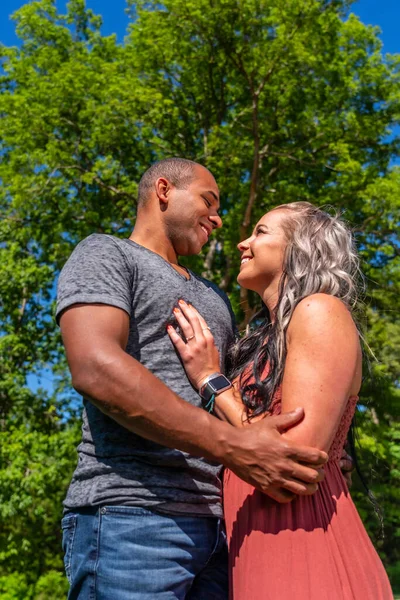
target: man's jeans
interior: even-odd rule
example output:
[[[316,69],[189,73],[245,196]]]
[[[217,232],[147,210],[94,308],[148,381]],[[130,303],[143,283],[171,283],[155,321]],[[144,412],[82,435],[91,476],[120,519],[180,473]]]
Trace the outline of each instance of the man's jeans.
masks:
[[[226,537],[223,522],[216,518],[211,518],[164,515],[142,508],[119,506],[107,506],[96,509],[69,513],[62,519],[64,560],[66,571],[70,584],[68,600],[159,600],[176,599],[199,600],[226,600],[228,596],[227,557]]]

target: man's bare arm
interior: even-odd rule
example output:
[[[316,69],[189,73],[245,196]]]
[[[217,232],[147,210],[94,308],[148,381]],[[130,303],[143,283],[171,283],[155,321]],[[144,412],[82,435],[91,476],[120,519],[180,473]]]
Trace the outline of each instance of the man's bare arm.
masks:
[[[238,476],[281,502],[291,498],[291,493],[312,494],[320,477],[318,471],[311,466],[323,464],[328,459],[324,452],[282,440],[280,432],[294,425],[304,417],[301,411],[271,418],[251,428],[238,429],[189,404],[180,398],[136,360],[125,352],[129,330],[129,317],[125,311],[107,305],[77,304],[65,310],[60,317],[61,330],[74,387],[79,393],[88,398],[102,411],[124,427],[146,438],[161,444],[220,462],[235,472]],[[304,467],[300,462],[308,463],[311,467]]]

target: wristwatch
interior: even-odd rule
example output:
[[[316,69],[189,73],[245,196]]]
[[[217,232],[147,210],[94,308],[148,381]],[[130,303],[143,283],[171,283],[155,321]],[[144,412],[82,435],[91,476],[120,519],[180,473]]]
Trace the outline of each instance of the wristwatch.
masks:
[[[223,374],[219,373],[214,373],[209,376],[206,379],[203,383],[199,391],[199,394],[202,399],[204,403],[208,403],[213,395],[217,395],[231,388],[232,384]]]

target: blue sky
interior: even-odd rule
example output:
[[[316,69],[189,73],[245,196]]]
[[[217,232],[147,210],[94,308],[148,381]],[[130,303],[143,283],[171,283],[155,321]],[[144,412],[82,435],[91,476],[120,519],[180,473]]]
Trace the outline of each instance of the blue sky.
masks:
[[[364,23],[379,26],[382,31],[381,38],[383,42],[385,52],[395,53],[400,52],[400,37],[399,33],[400,13],[400,0],[359,0],[353,4],[352,11],[359,16]],[[126,4],[125,0],[87,0],[87,6],[93,9],[95,13],[103,15],[103,34],[107,35],[115,32],[121,42],[125,33],[128,20],[124,11]],[[26,0],[0,0],[0,42],[6,45],[14,45],[18,43],[14,31],[14,24],[8,16],[21,6],[26,4]],[[58,4],[62,9],[65,5],[65,1],[60,0]]]
[[[128,18],[124,11],[126,7],[126,0],[86,0],[87,7],[92,9],[95,14],[100,14],[103,18],[103,26],[102,31],[103,35],[108,35],[116,32],[119,41],[123,40],[128,22]],[[17,44],[17,39],[14,32],[14,22],[9,19],[9,15],[23,5],[28,3],[27,0],[0,0],[0,42],[7,45]],[[57,0],[57,4],[63,11],[66,4],[66,0]]]

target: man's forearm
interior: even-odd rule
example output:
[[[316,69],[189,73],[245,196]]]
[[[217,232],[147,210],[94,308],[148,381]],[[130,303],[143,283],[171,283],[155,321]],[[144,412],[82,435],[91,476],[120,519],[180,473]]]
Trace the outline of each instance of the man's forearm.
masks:
[[[220,462],[225,452],[228,439],[233,433],[233,427],[227,423],[223,423],[202,409],[193,406],[176,395],[162,382],[137,361],[122,350],[108,355],[103,353],[99,360],[99,351],[92,360],[89,358],[77,368],[71,368],[74,388],[102,411],[127,429],[145,438],[171,448],[175,448]]]
[[[295,425],[303,417],[301,413],[266,419],[262,427],[234,427],[191,405],[177,396],[135,359],[125,352],[129,333],[129,317],[124,311],[105,305],[75,304],[60,316],[60,326],[75,389],[94,403],[101,410],[127,429],[157,443],[211,459],[230,468],[240,477],[280,501],[287,501],[285,489],[294,493],[305,494],[315,491],[316,471],[300,463],[320,464],[326,460],[327,456],[314,449],[300,448],[283,441],[279,431]]]

